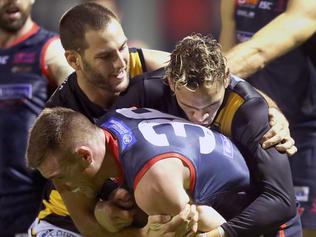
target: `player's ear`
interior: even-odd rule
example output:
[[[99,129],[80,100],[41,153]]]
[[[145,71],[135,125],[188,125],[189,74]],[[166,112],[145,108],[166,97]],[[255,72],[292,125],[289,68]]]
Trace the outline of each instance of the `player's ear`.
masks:
[[[65,53],[64,54],[66,58],[68,63],[73,69],[77,71],[78,70],[80,70],[80,57],[79,53],[73,50],[65,50]]]
[[[166,77],[170,88],[172,92],[175,92],[175,84],[172,79],[168,76]]]
[[[227,88],[230,82],[230,72],[228,67],[226,65],[225,73],[224,84],[225,90]]]
[[[91,149],[89,147],[85,146],[79,146],[75,151],[76,153],[79,157],[80,161],[79,161],[83,168],[87,168],[93,161],[93,153]]]

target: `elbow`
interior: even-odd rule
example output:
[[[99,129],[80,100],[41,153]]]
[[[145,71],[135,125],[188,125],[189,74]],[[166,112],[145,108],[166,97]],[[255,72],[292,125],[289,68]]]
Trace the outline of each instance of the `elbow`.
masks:
[[[178,200],[174,200],[174,202],[172,203],[170,203],[170,205],[167,210],[168,210],[168,214],[172,216],[176,216],[177,215],[182,211],[184,210],[186,206],[189,202],[189,199],[187,198],[178,198]]]
[[[280,213],[282,213],[282,224],[291,219],[295,217],[297,213],[296,199],[295,198],[293,194],[293,197],[285,199],[282,200],[282,203],[280,203],[280,210],[279,208]]]
[[[290,201],[290,203],[287,207],[287,219],[290,219],[296,216],[297,212],[297,209],[296,200],[294,196]]]

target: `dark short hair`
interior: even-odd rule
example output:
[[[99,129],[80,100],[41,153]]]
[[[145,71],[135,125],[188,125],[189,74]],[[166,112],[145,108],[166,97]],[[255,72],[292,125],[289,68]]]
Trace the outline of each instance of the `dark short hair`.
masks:
[[[96,130],[96,126],[89,121],[84,115],[70,109],[59,107],[54,108],[47,108],[42,111],[34,123],[29,133],[26,155],[28,166],[32,168],[37,168],[46,158],[50,153],[71,153],[75,144],[87,144],[94,139],[92,135]]]
[[[183,86],[187,87],[189,89],[194,90],[204,85],[207,86],[212,86],[214,82],[224,82],[224,79],[228,76],[229,72],[227,68],[226,58],[223,55],[220,44],[210,35],[205,36],[195,33],[186,37],[177,43],[175,50],[171,54],[171,58],[166,70],[166,74],[176,87]]]
[[[86,31],[90,29],[94,30],[98,30],[107,26],[112,19],[118,20],[117,16],[113,12],[101,5],[94,2],[88,2],[86,3],[80,4],[68,10],[62,17],[59,24],[59,30],[61,42],[65,50],[84,50],[88,47],[85,39],[85,35]]]

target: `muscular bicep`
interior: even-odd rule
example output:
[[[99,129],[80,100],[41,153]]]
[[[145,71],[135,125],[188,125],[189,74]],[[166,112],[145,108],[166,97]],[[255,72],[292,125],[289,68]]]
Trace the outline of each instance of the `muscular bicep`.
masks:
[[[190,200],[184,188],[183,173],[183,166],[182,162],[178,159],[174,158],[174,159],[169,158],[157,162],[149,169],[141,179],[138,184],[135,190],[135,200],[138,206],[145,212],[149,215],[165,214],[174,216],[178,214],[185,206]]]

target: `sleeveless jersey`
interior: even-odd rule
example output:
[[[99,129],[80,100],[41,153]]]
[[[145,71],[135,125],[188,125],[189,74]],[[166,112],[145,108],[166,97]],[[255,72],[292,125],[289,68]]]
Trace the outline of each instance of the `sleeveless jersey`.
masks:
[[[60,106],[72,109],[81,113],[88,117],[93,122],[98,118],[105,114],[108,110],[101,107],[91,102],[78,85],[76,73],[72,73],[57,89],[47,102],[45,107],[55,107]],[[78,231],[71,219],[59,193],[51,182],[46,187],[43,200],[43,204],[38,216],[39,220],[44,220],[49,223],[54,225],[77,233]],[[129,74],[131,78],[147,70],[146,68],[142,50],[138,48],[129,48],[130,60],[130,70]],[[108,190],[113,190],[115,185],[109,182],[109,186]],[[125,93],[121,93],[122,96]]]
[[[242,156],[238,150],[228,138],[218,133],[199,125],[193,124],[186,120],[151,109],[131,109],[123,108],[109,113],[98,122],[100,127],[108,131],[117,139],[118,144],[118,160],[124,175],[124,180],[130,190],[134,190],[138,182],[149,168],[156,162],[162,159],[173,157],[180,159],[190,170],[191,177],[190,186],[190,191],[192,198],[195,203],[213,205],[218,196],[227,193],[231,194],[246,190],[249,184],[249,174],[247,166]]]
[[[48,86],[49,82],[43,74],[44,59],[46,47],[50,41],[54,38],[55,34],[47,31],[34,24],[32,29],[25,39],[11,47],[0,49],[0,134],[1,138],[0,149],[0,195],[12,194],[16,195],[38,188],[33,182],[36,182],[35,173],[26,168],[25,161],[25,155],[28,132],[35,119],[43,108],[48,96]]]

